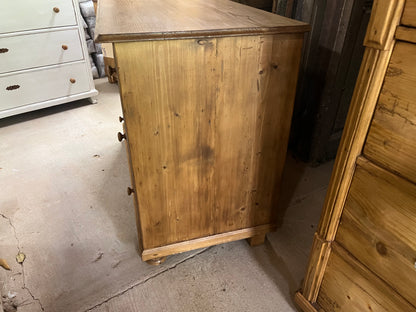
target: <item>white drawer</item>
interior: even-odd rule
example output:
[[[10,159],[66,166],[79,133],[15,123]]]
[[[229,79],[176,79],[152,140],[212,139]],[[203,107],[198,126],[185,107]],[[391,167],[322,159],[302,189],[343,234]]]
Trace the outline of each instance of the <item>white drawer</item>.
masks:
[[[41,33],[0,38],[0,73],[4,73],[8,72],[68,62],[75,61],[83,59],[83,55],[78,29],[57,31]]]
[[[50,68],[28,71],[21,73],[0,76],[0,111],[29,104],[63,97],[89,91],[90,90],[87,66],[86,62],[79,62],[56,66]],[[70,79],[75,79],[75,83],[71,83]]]
[[[15,0],[11,1],[7,0],[0,0],[0,33],[4,33],[28,30],[63,26],[76,25],[76,18],[72,0]],[[55,12],[53,8],[57,8],[55,10],[60,12]]]

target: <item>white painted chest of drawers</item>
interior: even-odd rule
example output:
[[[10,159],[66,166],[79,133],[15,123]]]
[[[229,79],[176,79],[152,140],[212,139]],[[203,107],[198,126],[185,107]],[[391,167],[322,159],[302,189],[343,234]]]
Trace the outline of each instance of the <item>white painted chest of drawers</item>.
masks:
[[[98,93],[95,89],[92,77],[80,14],[78,0],[14,0],[14,1],[0,1],[0,118],[1,118],[85,98],[92,100]]]

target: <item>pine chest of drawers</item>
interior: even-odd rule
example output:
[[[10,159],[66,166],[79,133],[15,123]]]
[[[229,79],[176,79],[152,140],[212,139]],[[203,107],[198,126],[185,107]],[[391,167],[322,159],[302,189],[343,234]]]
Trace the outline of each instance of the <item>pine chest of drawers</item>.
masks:
[[[0,5],[0,118],[85,98],[91,98],[97,95],[92,78],[80,15],[78,1],[74,0],[64,0],[56,1],[46,0],[26,1],[18,0],[16,1],[3,1]]]
[[[119,80],[126,133],[118,136],[126,139],[131,168],[132,188],[128,192],[133,193],[137,211],[137,219],[142,260],[149,260],[189,250],[240,239],[251,238],[251,244],[263,242],[266,233],[275,229],[276,202],[286,151],[304,33],[310,27],[306,24],[225,0],[114,1],[108,0],[99,3],[96,35],[99,42],[113,42]]]
[[[304,311],[344,311],[348,312],[363,311],[416,311],[416,0],[375,0],[365,42],[366,49],[350,110],[328,191],[320,225],[315,237],[303,290],[295,298]]]

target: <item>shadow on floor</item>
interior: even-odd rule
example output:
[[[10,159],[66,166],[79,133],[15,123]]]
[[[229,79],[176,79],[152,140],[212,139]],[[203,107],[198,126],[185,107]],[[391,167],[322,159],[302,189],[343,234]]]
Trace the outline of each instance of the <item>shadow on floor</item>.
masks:
[[[290,205],[291,201],[294,197],[296,188],[300,182],[307,166],[307,164],[296,160],[288,154],[282,176],[279,193],[277,217],[277,225],[279,229],[282,226],[286,213]]]
[[[58,105],[45,108],[29,112],[23,113],[18,115],[6,117],[7,118],[0,119],[0,128],[9,126],[39,118],[46,117],[52,115],[79,108],[84,106],[93,105],[86,99],[82,99],[84,100],[80,100]]]
[[[276,285],[281,291],[283,295],[287,302],[295,309],[293,298],[296,291],[300,288],[288,265],[282,257],[278,255],[272,246],[267,238],[263,246],[254,247],[253,253],[255,258],[269,278],[273,280]],[[282,284],[282,278],[287,282],[287,286]],[[256,250],[258,248],[263,250]]]
[[[126,160],[127,156],[124,144],[120,144],[114,137],[114,144],[120,145],[110,166],[105,169],[105,177],[102,182],[98,198],[101,204],[100,209],[104,210],[113,224],[117,239],[125,243],[133,243],[138,250],[138,242],[135,219],[134,197],[127,195],[127,187],[131,186],[129,169]]]
[[[306,163],[299,161],[288,155],[284,169],[282,179],[278,209],[278,228],[276,233],[270,233],[264,244],[264,254],[257,252],[254,253],[256,259],[268,276],[272,278],[291,306],[295,308],[294,299],[295,292],[301,287],[301,280],[304,276],[303,269],[305,268],[308,261],[310,246],[312,244],[314,228],[308,227],[314,219],[318,220],[323,202],[327,180],[310,173],[313,172],[317,173],[323,169],[311,169]],[[282,285],[282,278],[286,281],[286,285]],[[306,208],[309,212],[304,214]],[[322,170],[328,171],[326,167]],[[317,196],[320,200],[315,200]],[[307,188],[309,193],[305,192]],[[308,175],[308,179],[304,178]]]

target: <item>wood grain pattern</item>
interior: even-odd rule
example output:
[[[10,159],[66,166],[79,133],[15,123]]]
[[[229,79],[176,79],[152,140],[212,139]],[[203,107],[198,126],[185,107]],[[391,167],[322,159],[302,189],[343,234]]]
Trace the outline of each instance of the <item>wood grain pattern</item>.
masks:
[[[325,311],[416,311],[415,305],[416,272],[414,267],[416,258],[416,187],[413,183],[415,174],[415,120],[416,115],[415,100],[415,44],[396,42],[392,37],[402,13],[400,7],[404,2],[379,0],[375,4],[365,43],[367,47],[338,154],[331,179],[318,232],[324,240],[331,242],[331,251],[327,265],[319,270],[314,270],[319,264],[318,250],[311,257],[308,272],[314,272],[304,280],[308,287],[313,281],[316,285],[306,293],[318,293],[317,303]],[[364,148],[364,154],[391,171],[381,168],[360,156]],[[404,27],[398,27],[397,35],[409,38],[409,33],[404,33]],[[399,177],[396,173],[403,175],[406,179]]]
[[[356,85],[345,127],[335,163],[324,205],[323,211],[318,230],[318,234],[326,240],[330,241],[334,240],[339,221],[354,171],[356,158],[362,153],[362,149],[376,104],[390,57],[392,51],[379,51],[368,47],[365,52],[358,79]]]
[[[416,89],[416,45],[403,42],[398,42],[394,50],[380,95],[375,113],[364,149],[364,154],[370,159],[384,167],[389,169],[416,183]]]
[[[336,240],[343,246],[355,257],[395,289],[412,304],[416,306],[416,271],[415,267],[416,255],[416,185],[404,180],[360,157],[358,165],[345,206]]]
[[[404,0],[397,0],[393,1],[389,0],[378,0],[373,3],[372,13],[364,42],[365,46],[381,50],[390,50],[394,43],[395,26],[399,25],[402,12],[403,12]]]
[[[392,52],[393,45],[384,45],[380,40],[372,47],[371,41],[366,40],[367,47],[364,55],[345,126],[335,162],[318,229],[317,235],[326,241],[334,241],[344,205],[355,169],[356,158],[361,154],[381,88]],[[312,300],[314,300],[319,290],[326,265],[317,266],[316,260],[320,259],[316,250],[316,255],[311,255],[308,267],[308,274],[303,287],[307,291],[306,296]],[[401,18],[400,5],[403,9],[403,1],[395,2],[398,8],[386,10],[393,18],[386,20],[393,30]],[[368,29],[368,33],[372,31],[379,21],[386,17],[385,10],[375,9],[372,14],[372,20]],[[380,2],[382,6],[389,5],[383,0],[377,0],[376,7]],[[386,34],[393,31],[385,29]],[[369,39],[373,35],[368,34]]]
[[[412,27],[416,27],[416,0],[406,0],[406,4],[404,10],[401,23],[404,25],[410,26]]]
[[[141,0],[134,1],[124,0],[101,0],[98,5],[97,25],[95,34],[97,42],[114,42],[127,41],[168,39],[228,36],[237,35],[251,35],[303,32],[308,31],[310,27],[305,23],[290,19],[227,0],[196,0],[192,1],[186,0],[149,1]]]
[[[329,257],[331,250],[331,242],[326,241],[320,237],[316,232],[315,234],[313,244],[310,255],[309,261],[310,265],[308,266],[303,285],[302,293],[305,298],[309,301],[315,303],[319,292],[320,286],[322,279]]]
[[[142,254],[142,259],[145,261],[152,259],[166,256],[187,251],[201,248],[205,248],[211,246],[252,237],[264,236],[267,233],[275,230],[276,226],[266,225],[251,228],[247,228],[239,230],[214,235],[191,240],[155,248],[145,249]]]
[[[300,292],[296,292],[294,300],[296,304],[302,311],[307,312],[317,312],[317,310]]]
[[[119,76],[123,110],[125,119],[139,205],[139,217],[142,228],[143,249],[146,250],[208,236],[274,223],[277,195],[286,151],[303,37],[300,33],[290,35],[260,36],[139,42],[131,43],[118,43],[114,44]]]
[[[396,35],[395,35],[397,40],[408,41],[406,42],[416,43],[416,28],[405,27],[403,26],[399,26],[396,31]]]
[[[214,234],[213,210],[197,210],[201,205],[213,207],[213,194],[208,192],[208,186],[212,183],[213,167],[209,165],[213,160],[213,138],[209,129],[214,126],[215,112],[210,104],[215,102],[215,85],[208,83],[216,80],[215,63],[216,48],[213,41],[207,41],[201,44],[194,40],[186,42],[178,41],[167,41],[115,44],[115,52],[119,74],[124,116],[128,134],[139,205],[140,218],[142,225],[143,248],[147,249],[198,237],[200,232],[210,235]],[[181,65],[172,71],[171,61]],[[187,228],[191,225],[195,232]]]
[[[356,158],[360,155],[371,120],[372,113],[377,102],[378,94],[381,88],[384,74],[386,70],[391,53],[391,51],[379,51],[368,47],[365,52],[362,64],[360,70],[345,127],[335,162],[333,171],[325,200],[318,230],[315,237],[321,237],[322,240],[330,242],[334,240],[344,204],[354,172]],[[304,285],[304,296],[315,303],[326,267],[326,261],[322,262],[321,257],[322,251],[316,249],[312,249]]]
[[[317,303],[326,311],[337,312],[360,312],[364,311],[381,312],[392,312],[401,311],[412,312],[416,311],[415,307],[410,304],[385,283],[354,258],[341,247],[334,243],[333,248],[323,280]]]

